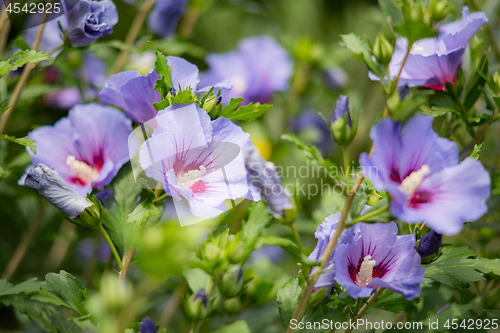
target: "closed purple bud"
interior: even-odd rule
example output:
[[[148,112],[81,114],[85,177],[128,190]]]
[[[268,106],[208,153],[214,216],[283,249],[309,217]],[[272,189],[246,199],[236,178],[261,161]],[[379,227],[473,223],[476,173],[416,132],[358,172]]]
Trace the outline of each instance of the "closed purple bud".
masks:
[[[114,196],[114,192],[112,187],[109,187],[109,188],[103,191],[98,191],[100,192],[95,193],[95,197],[101,202],[104,207],[108,208]]]
[[[173,87],[171,87],[169,93],[170,91],[171,96],[174,97],[175,97],[176,93],[176,89]]]
[[[332,123],[336,123],[334,122],[339,119],[344,119],[347,115],[347,124],[350,128],[352,124],[351,117],[349,110],[348,101],[348,96],[342,95],[341,94],[337,101],[333,112],[333,116]]]
[[[155,325],[153,321],[147,317],[144,317],[139,327],[139,332],[142,333],[157,333],[157,330]]]
[[[293,209],[293,205],[286,191],[282,186],[281,179],[275,165],[271,162],[265,161],[256,149],[252,148],[244,152],[248,180],[250,184],[250,188],[256,190],[266,201],[269,212],[277,218],[283,218],[285,210]]]
[[[217,98],[216,96],[216,104],[219,105],[220,104],[222,100],[222,96],[218,96]]]
[[[80,0],[77,6],[68,13],[68,28],[66,32],[66,36],[72,46],[79,47],[89,46],[94,41],[113,32],[113,27],[118,21],[118,16],[115,4],[110,0],[98,1]]]
[[[195,296],[193,300],[194,301],[198,299],[200,299],[204,307],[207,307],[208,303],[208,297],[207,297],[205,289],[200,289]]]
[[[53,205],[71,218],[75,218],[88,207],[92,206],[92,203],[84,197],[73,190],[61,177],[56,171],[52,170],[43,164],[39,164],[29,171],[24,181],[25,186],[31,189],[37,190],[39,194],[45,198]]]
[[[437,253],[439,250],[442,240],[442,234],[436,233],[436,232],[432,230],[421,238],[419,247],[418,252],[419,253],[421,257],[426,257]]]
[[[402,101],[408,94],[410,90],[410,89],[408,85],[405,85],[398,88],[398,92],[400,101]]]

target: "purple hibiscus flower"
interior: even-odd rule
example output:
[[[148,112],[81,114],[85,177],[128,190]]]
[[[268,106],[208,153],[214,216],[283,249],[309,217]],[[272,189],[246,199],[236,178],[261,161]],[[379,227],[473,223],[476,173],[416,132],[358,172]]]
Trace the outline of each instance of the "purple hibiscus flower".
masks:
[[[118,21],[118,15],[115,4],[109,0],[99,1],[79,0],[78,5],[72,10],[68,12],[68,28],[66,34],[66,36],[72,46],[79,47],[87,46],[101,37],[111,34],[113,31],[113,27]]]
[[[162,38],[168,37],[175,34],[180,18],[186,11],[188,0],[157,0],[148,18],[148,29]]]
[[[136,71],[126,71],[111,76],[104,84],[99,96],[102,102],[114,105],[124,110],[128,117],[136,122],[143,123],[155,117],[158,113],[152,104],[161,100],[160,92],[154,90],[155,82],[161,78],[152,68],[146,76],[142,76]],[[175,90],[180,86],[183,90],[189,87],[198,92],[203,92],[209,89],[209,87],[203,88],[196,90],[199,82],[198,75],[198,68],[194,65],[183,59],[178,57],[169,56],[167,59],[167,64],[172,67],[172,83]],[[223,88],[228,89],[232,87],[228,81],[224,81],[215,85],[216,88]]]
[[[414,235],[397,235],[398,231],[397,225],[393,222],[372,224],[358,223],[343,232],[347,234],[337,246],[333,258],[335,269],[334,280],[342,286],[348,295],[354,298],[362,298],[369,297],[376,288],[383,287],[399,293],[409,300],[414,299],[421,291],[420,285],[425,275],[425,270],[421,265],[421,259],[415,248],[415,240]]]
[[[84,195],[91,192],[93,188],[103,189],[104,185],[109,184],[123,164],[129,160],[128,138],[131,131],[131,121],[120,111],[111,107],[97,104],[89,104],[85,105],[77,105],[70,110],[67,118],[62,118],[53,126],[43,126],[29,133],[28,137],[36,141],[37,155],[28,149],[33,165],[42,163],[58,172],[65,181],[74,188],[77,193]],[[28,166],[27,171],[31,170],[32,166]],[[24,182],[25,175],[20,181]]]
[[[229,120],[222,117],[212,121],[206,112],[194,104],[173,105],[159,112],[155,119],[158,124],[152,135],[140,148],[139,161],[147,176],[161,182],[166,193],[172,196],[175,201],[181,201],[183,197],[188,203],[191,214],[197,217],[206,218],[214,217],[225,211],[224,200],[242,198],[246,196],[249,190],[242,152],[253,147],[250,136]]]
[[[487,22],[487,18],[485,14],[481,12],[477,12],[470,14],[468,7],[462,7],[462,20],[443,25],[439,29],[439,35],[435,38],[428,38],[420,40],[414,43],[401,74],[398,85],[418,86],[422,86],[436,90],[444,90],[446,82],[454,83],[457,72],[462,62],[462,57],[470,39],[483,24]],[[402,63],[407,51],[408,41],[406,38],[399,38],[396,42],[396,47],[389,66],[389,73],[392,81],[397,76],[401,68]],[[369,78],[379,80],[372,73]]]
[[[437,232],[447,235],[454,235],[460,232],[465,221],[473,221],[481,217],[487,210],[486,202],[490,192],[490,176],[478,160],[467,158],[459,164],[457,147],[454,142],[439,137],[432,129],[433,118],[423,115],[419,115],[410,119],[401,132],[401,124],[389,119],[382,119],[371,131],[371,137],[374,143],[374,152],[370,155],[363,153],[360,157],[360,162],[365,174],[372,182],[377,189],[387,191],[391,197],[390,210],[392,215],[410,223],[425,223]]]
[[[291,59],[284,48],[279,45],[271,36],[259,36],[246,38],[239,43],[238,49],[221,54],[211,54],[207,56],[206,60],[211,68],[201,76],[201,82],[205,85],[209,85],[224,79],[229,79],[233,86],[231,90],[222,93],[222,99],[229,100],[233,97],[244,97],[243,105],[254,102],[266,103],[270,101],[275,91],[284,91],[288,90],[290,80],[293,70],[293,64]]]

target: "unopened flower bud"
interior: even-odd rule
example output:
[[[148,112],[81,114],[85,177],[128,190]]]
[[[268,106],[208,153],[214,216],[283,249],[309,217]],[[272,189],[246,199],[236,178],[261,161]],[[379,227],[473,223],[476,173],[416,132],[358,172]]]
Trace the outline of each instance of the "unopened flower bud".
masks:
[[[348,104],[348,96],[341,95],[337,101],[334,109],[333,114],[332,122],[331,126],[333,134],[333,138],[338,144],[342,146],[346,146],[350,144],[354,138],[356,132],[356,128],[352,126],[353,124]]]
[[[239,313],[240,311],[241,313],[242,306],[241,302],[239,298],[240,297],[235,297],[225,300],[222,304],[222,306],[225,312],[226,312],[230,315],[234,315]]]
[[[216,99],[216,104],[219,105],[220,104],[222,100],[222,96],[218,96]]]
[[[219,260],[220,250],[218,246],[212,242],[208,241],[210,242],[205,243],[204,248],[203,246],[202,256],[204,260],[208,263],[212,265],[215,265]]]
[[[377,60],[377,62],[385,66],[389,64],[391,60],[394,49],[393,45],[381,34],[378,34],[375,41],[373,48],[373,53],[375,57]]]
[[[494,84],[495,92],[498,93],[500,92],[500,72],[498,71],[496,72],[495,72],[493,76],[493,80]]]
[[[479,229],[478,234],[478,242],[484,245],[488,244],[490,242],[494,235],[494,233],[492,229],[488,227],[483,227]]]
[[[236,240],[235,242],[231,243],[228,250],[229,250],[228,258],[231,263],[238,263],[242,261],[244,259],[246,250],[245,244]]]
[[[446,17],[450,11],[449,4],[444,0],[434,0],[430,2],[429,11],[433,22],[437,22],[440,21]]]
[[[139,327],[139,333],[157,333],[157,331],[156,326],[152,320],[147,317],[145,317],[142,321]]]
[[[224,297],[229,298],[236,296],[242,289],[244,285],[243,271],[239,268],[234,266],[228,270],[224,275],[221,280],[219,284],[219,288],[220,292]]]
[[[418,252],[422,258],[426,258],[427,257],[432,256],[438,253],[442,240],[442,235],[433,231],[431,231],[425,235],[420,239],[420,243],[419,247]]]
[[[410,90],[410,88],[406,85],[405,85],[398,88],[399,99],[400,101],[404,100],[404,99],[408,94]]]
[[[200,289],[197,293],[192,295],[188,300],[187,308],[190,315],[193,320],[199,321],[205,318],[209,313],[209,301],[205,289]]]
[[[176,95],[176,89],[173,87],[171,87],[169,91],[170,95],[173,97],[177,96]]]
[[[39,194],[45,198],[53,205],[64,213],[76,223],[88,227],[95,227],[98,223],[100,213],[98,200],[94,203],[79,194],[68,185],[57,172],[43,164],[39,164],[32,168],[28,173],[24,181],[24,185],[31,189],[37,190]]]
[[[127,281],[123,281],[119,280],[117,275],[109,274],[105,274],[101,280],[100,293],[102,298],[109,309],[114,310],[118,310],[122,308],[126,303],[130,301],[133,296],[133,288]]]

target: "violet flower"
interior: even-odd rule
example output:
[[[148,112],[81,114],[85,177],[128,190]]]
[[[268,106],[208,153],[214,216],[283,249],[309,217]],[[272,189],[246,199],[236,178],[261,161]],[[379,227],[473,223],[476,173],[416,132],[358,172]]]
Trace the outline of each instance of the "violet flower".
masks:
[[[397,235],[398,231],[397,225],[393,222],[372,224],[358,223],[342,232],[350,235],[345,237],[337,244],[333,257],[333,263],[335,267],[335,281],[341,285],[349,296],[356,298],[363,298],[368,297],[378,288],[386,288],[401,294],[408,300],[414,299],[421,291],[420,285],[425,275],[425,270],[421,265],[420,256],[415,249],[415,240],[414,235]]]
[[[432,129],[433,117],[420,115],[410,119],[401,132],[401,124],[389,119],[382,119],[371,131],[371,137],[374,143],[374,152],[370,155],[363,153],[360,157],[360,164],[366,177],[371,180],[376,189],[387,191],[391,197],[390,210],[392,215],[409,223],[424,223],[437,232],[447,235],[454,235],[460,232],[463,227],[463,222],[478,220],[487,210],[486,201],[490,193],[490,177],[480,162],[472,158],[467,158],[459,164],[458,149],[454,142],[439,137]]]
[[[227,79],[233,84],[232,90],[222,93],[223,100],[228,101],[234,97],[244,97],[243,105],[253,102],[266,103],[270,101],[275,91],[287,91],[289,87],[289,83],[293,70],[293,64],[291,59],[284,48],[279,45],[271,36],[259,36],[255,37],[250,37],[240,41],[237,49],[221,54],[211,54],[207,56],[206,60],[210,67],[201,77],[201,82],[205,85],[209,85],[222,80]]]
[[[427,38],[415,42],[412,47],[398,81],[398,86],[407,85],[410,87],[417,86],[422,86],[436,90],[444,90],[446,82],[454,83],[459,69],[462,62],[462,57],[468,42],[480,27],[488,21],[486,15],[481,12],[477,12],[470,14],[468,7],[463,7],[461,20],[444,25],[439,28],[439,35],[435,38]],[[396,42],[396,48],[389,65],[389,73],[392,81],[397,76],[400,70],[407,51],[408,41],[406,38],[399,38]],[[379,80],[371,72],[369,77],[373,80]]]
[[[140,148],[139,161],[147,176],[161,182],[166,193],[170,195],[177,201],[185,199],[189,205],[189,210],[194,216],[206,218],[215,217],[225,210],[224,200],[241,198],[246,196],[249,191],[243,157],[241,152],[253,147],[249,134],[245,133],[228,119],[222,117],[212,121],[206,112],[194,104],[172,105],[159,112],[155,119],[157,126],[151,137],[144,142]]]
[[[114,105],[124,110],[128,117],[136,122],[143,123],[154,118],[158,113],[152,104],[161,100],[160,92],[154,90],[155,82],[161,78],[152,68],[146,76],[142,76],[136,71],[126,71],[111,76],[104,84],[99,96],[102,102]],[[178,89],[179,85],[184,90],[190,87],[197,92],[202,92],[206,91],[211,87],[206,87],[196,90],[199,82],[198,75],[198,68],[194,65],[183,59],[178,57],[169,56],[167,59],[167,65],[172,67],[172,83],[174,88]],[[224,81],[215,85],[216,88],[223,89],[228,89],[232,87],[228,81]]]
[[[248,180],[251,185],[251,199],[258,202],[262,196],[266,201],[267,207],[272,216],[283,219],[285,210],[292,209],[293,206],[288,194],[282,186],[281,178],[274,163],[264,160],[255,147],[244,152],[245,164],[248,174]]]
[[[72,46],[79,47],[87,46],[96,40],[113,32],[113,27],[118,21],[118,15],[115,4],[109,0],[98,1],[86,0],[79,0],[78,5],[72,10],[68,12],[68,27],[66,32],[66,36]]]
[[[39,194],[45,198],[53,205],[71,218],[75,218],[87,208],[93,205],[91,202],[71,188],[56,171],[53,170],[43,164],[39,164],[29,170],[22,184],[31,189],[37,190]]]
[[[64,181],[74,188],[77,193],[84,195],[91,192],[93,188],[102,190],[115,176],[122,165],[130,159],[128,143],[128,138],[131,131],[131,122],[123,113],[111,107],[97,104],[88,104],[86,105],[77,105],[70,110],[67,118],[63,118],[51,126],[42,126],[29,133],[28,137],[36,141],[37,155],[27,149],[33,164],[27,168],[27,174],[36,164],[43,163],[58,172]],[[25,181],[23,176],[21,182]]]
[[[174,35],[181,17],[186,12],[188,0],[157,0],[148,18],[148,29],[152,32],[163,38]]]

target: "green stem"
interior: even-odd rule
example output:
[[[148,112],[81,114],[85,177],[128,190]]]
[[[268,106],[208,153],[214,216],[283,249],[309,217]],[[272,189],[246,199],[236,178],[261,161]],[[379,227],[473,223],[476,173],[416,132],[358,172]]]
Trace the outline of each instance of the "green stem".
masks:
[[[160,202],[168,197],[168,195],[169,194],[165,193],[164,194],[154,199],[153,203],[155,204],[159,202]]]
[[[349,227],[359,222],[362,222],[367,219],[381,214],[389,209],[389,206],[384,206],[380,208],[373,211],[359,216],[348,223],[346,223],[346,227]]]
[[[123,268],[123,266],[122,261],[118,252],[113,242],[105,229],[102,224],[101,222],[99,225],[99,230],[107,242],[110,247],[114,257],[117,262],[119,269],[122,270]]]
[[[354,318],[353,317],[352,322],[355,322],[362,317],[375,301],[383,292],[386,288],[378,288],[376,293],[371,295],[364,305]],[[351,333],[353,329],[350,328],[345,331],[345,333]]]
[[[294,240],[296,243],[301,253],[302,253],[302,246],[300,238],[300,236],[297,231],[293,224],[289,224],[290,229],[292,233]]]
[[[448,95],[450,95],[454,101],[455,105],[456,105],[460,112],[460,116],[466,126],[468,132],[471,136],[473,139],[475,135],[473,128],[469,122],[467,116],[467,111],[456,93],[451,85],[447,84],[446,87],[447,87],[446,91],[448,92]]]
[[[346,193],[348,193],[350,189],[350,172],[349,159],[349,155],[348,148],[346,147],[342,147],[343,158],[344,162],[344,171],[346,179],[346,184],[347,188],[346,189]]]

